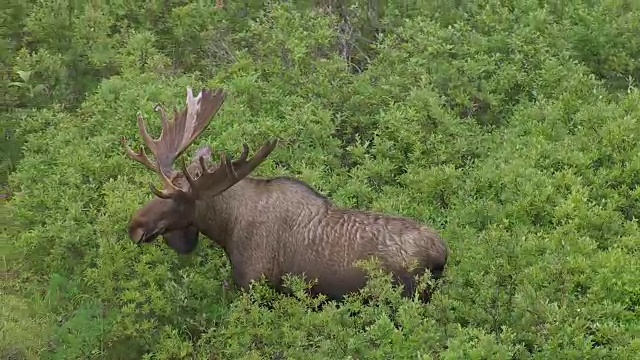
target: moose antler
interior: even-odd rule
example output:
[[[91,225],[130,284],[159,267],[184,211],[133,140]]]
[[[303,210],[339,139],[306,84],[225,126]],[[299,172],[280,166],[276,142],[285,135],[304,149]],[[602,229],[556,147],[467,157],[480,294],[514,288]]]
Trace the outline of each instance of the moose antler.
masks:
[[[157,105],[154,111],[160,111],[162,120],[162,132],[158,139],[154,139],[150,136],[143,115],[138,115],[138,126],[142,138],[156,159],[155,163],[149,159],[142,145],[140,153],[134,152],[126,143],[126,138],[122,136],[122,144],[129,158],[138,162],[160,175],[166,188],[173,190],[180,190],[173,185],[172,181],[175,177],[176,173],[173,168],[173,163],[182,153],[204,130],[219,110],[225,99],[225,95],[220,88],[215,91],[203,90],[194,98],[192,88],[187,87],[186,107],[180,112],[174,109],[174,121],[170,122],[163,107]],[[152,191],[158,195],[159,191],[152,185]]]
[[[276,146],[277,140],[269,141],[247,162],[249,147],[243,143],[243,152],[238,160],[230,161],[225,153],[220,153],[221,160],[217,168],[210,172],[205,164],[205,153],[198,154],[200,169],[200,174],[195,180],[187,170],[184,158],[182,162],[181,171],[189,185],[189,189],[181,189],[172,183],[178,173],[173,168],[173,163],[192,142],[204,131],[223,103],[226,95],[219,89],[214,92],[203,90],[194,99],[191,87],[187,89],[186,107],[179,113],[174,109],[174,122],[170,123],[163,108],[158,105],[154,109],[161,112],[162,120],[162,131],[160,136],[157,140],[151,139],[142,115],[138,115],[138,124],[141,136],[157,160],[155,163],[148,158],[142,145],[140,153],[134,152],[126,143],[126,139],[122,137],[122,143],[129,158],[141,163],[153,171],[159,174],[164,184],[164,188],[161,192],[151,183],[150,188],[156,196],[167,199],[179,196],[187,196],[193,198],[205,192],[215,194],[219,193],[227,189],[248,175],[267,158]]]

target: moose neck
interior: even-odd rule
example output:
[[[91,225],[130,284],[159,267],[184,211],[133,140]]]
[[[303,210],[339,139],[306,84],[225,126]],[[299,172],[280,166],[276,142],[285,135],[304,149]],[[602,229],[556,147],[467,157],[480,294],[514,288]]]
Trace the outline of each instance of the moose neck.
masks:
[[[247,211],[246,207],[251,206],[251,202],[256,200],[256,186],[263,180],[247,177],[237,183],[230,188],[219,194],[210,196],[205,195],[204,198],[196,201],[195,225],[201,233],[210,238],[220,246],[226,250],[228,246],[227,241],[231,236],[232,232],[242,213]]]

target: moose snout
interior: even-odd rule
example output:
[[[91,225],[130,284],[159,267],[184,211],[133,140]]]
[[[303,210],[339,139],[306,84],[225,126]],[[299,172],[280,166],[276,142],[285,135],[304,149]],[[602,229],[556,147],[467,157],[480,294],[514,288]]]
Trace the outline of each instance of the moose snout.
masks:
[[[146,243],[150,242],[157,237],[157,234],[153,232],[148,232],[144,230],[146,229],[139,227],[135,227],[137,228],[130,228],[129,232],[129,236],[132,241],[138,244]]]
[[[141,243],[145,236],[143,229],[139,228],[133,228],[129,230],[129,236],[132,241],[139,244]]]

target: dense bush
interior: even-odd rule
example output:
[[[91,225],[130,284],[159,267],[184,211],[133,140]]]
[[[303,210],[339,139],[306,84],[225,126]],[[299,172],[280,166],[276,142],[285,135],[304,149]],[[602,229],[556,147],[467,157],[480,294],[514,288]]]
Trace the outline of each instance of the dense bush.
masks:
[[[310,5],[228,1],[222,11],[210,4],[160,1],[119,3],[42,1],[36,6],[7,2],[15,16],[6,19],[9,49],[2,68],[13,68],[15,76],[0,84],[16,106],[0,117],[13,136],[12,145],[0,147],[3,155],[24,156],[8,180],[14,196],[8,206],[12,223],[2,235],[13,240],[21,281],[3,286],[0,352],[4,357],[72,359],[396,358],[443,359],[518,359],[581,358],[631,359],[640,352],[639,215],[640,129],[639,61],[640,10],[614,2],[479,1],[461,2],[355,2],[343,7],[329,0]],[[440,230],[452,252],[445,279],[429,306],[399,297],[386,275],[373,269],[369,287],[341,305],[324,305],[300,291],[293,297],[280,296],[260,283],[249,294],[239,294],[230,284],[229,263],[220,249],[203,240],[194,255],[178,256],[161,243],[137,248],[126,237],[126,225],[132,212],[152,196],[146,185],[156,177],[124,156],[119,141],[122,135],[139,142],[135,118],[141,111],[158,134],[160,118],[152,111],[155,103],[182,106],[186,87],[224,87],[230,95],[218,117],[191,149],[206,144],[238,155],[244,141],[254,150],[272,135],[282,139],[256,176],[298,176],[342,206],[407,215]],[[17,70],[32,72],[27,85],[9,86],[22,81]],[[377,300],[365,306],[362,298],[369,294]],[[290,279],[297,290],[305,286],[299,279]]]

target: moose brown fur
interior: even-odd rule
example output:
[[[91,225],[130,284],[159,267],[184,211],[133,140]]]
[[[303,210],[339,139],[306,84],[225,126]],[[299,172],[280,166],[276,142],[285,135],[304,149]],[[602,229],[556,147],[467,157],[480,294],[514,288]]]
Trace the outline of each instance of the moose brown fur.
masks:
[[[403,295],[411,296],[415,288],[415,275],[429,269],[434,277],[441,277],[448,257],[447,246],[435,231],[409,218],[340,208],[301,181],[288,178],[261,179],[247,176],[275,149],[276,141],[267,142],[253,157],[247,160],[248,148],[245,143],[240,158],[231,162],[223,152],[220,162],[211,168],[211,147],[199,149],[195,160],[187,167],[183,160],[180,171],[173,170],[173,162],[204,130],[224,102],[225,94],[220,90],[204,90],[194,97],[191,88],[187,88],[187,106],[179,112],[174,110],[174,121],[170,122],[163,108],[156,106],[162,117],[162,133],[157,141],[150,137],[142,116],[137,116],[141,136],[156,158],[156,162],[149,160],[141,146],[141,153],[136,153],[121,140],[129,157],[145,165],[159,175],[164,184],[164,189],[150,188],[156,197],[135,213],[129,225],[129,237],[138,244],[149,242],[161,235],[176,252],[185,254],[194,251],[200,233],[213,240],[224,249],[232,265],[232,277],[235,284],[246,291],[252,281],[264,276],[279,291],[287,292],[282,285],[282,276],[287,273],[304,276],[308,280],[317,280],[311,290],[311,294],[324,294],[331,299],[342,299],[345,294],[361,289],[367,281],[366,273],[356,265],[356,261],[376,257],[384,267],[394,275],[396,281],[404,285]],[[428,302],[429,294],[424,293],[422,299]]]

